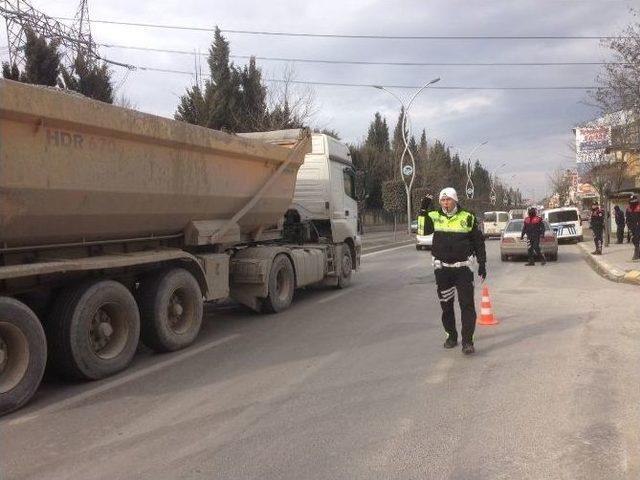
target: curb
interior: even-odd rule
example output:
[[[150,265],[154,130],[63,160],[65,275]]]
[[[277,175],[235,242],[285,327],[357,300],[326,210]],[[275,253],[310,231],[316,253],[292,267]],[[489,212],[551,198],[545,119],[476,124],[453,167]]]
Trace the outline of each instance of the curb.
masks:
[[[607,262],[591,254],[588,247],[584,243],[579,243],[578,246],[581,251],[582,255],[588,264],[600,275],[609,280],[619,283],[626,283],[640,285],[640,271],[636,270],[629,271],[627,272],[616,268],[612,266]]]

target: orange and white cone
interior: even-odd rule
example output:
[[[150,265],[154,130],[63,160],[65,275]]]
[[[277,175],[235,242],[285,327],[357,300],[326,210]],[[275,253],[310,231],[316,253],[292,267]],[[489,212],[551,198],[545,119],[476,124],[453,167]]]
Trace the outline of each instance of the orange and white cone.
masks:
[[[489,295],[488,287],[485,285],[482,290],[481,309],[480,315],[477,319],[477,325],[495,325],[499,323],[494,316],[492,311],[492,307]]]

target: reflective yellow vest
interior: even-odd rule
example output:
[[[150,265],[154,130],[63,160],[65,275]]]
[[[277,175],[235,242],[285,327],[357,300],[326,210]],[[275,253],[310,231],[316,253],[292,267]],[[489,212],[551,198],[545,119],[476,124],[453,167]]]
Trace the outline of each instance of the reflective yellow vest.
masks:
[[[461,210],[451,217],[442,214],[439,210],[427,212],[433,223],[435,232],[468,233],[472,231],[474,223],[474,215],[468,211]]]

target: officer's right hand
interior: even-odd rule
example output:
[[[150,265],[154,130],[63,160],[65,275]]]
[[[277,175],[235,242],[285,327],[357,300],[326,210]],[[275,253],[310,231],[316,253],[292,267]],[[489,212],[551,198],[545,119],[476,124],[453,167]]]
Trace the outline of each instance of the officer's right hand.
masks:
[[[487,273],[486,270],[486,264],[484,263],[480,263],[478,269],[478,274],[482,279],[483,281],[486,280]]]

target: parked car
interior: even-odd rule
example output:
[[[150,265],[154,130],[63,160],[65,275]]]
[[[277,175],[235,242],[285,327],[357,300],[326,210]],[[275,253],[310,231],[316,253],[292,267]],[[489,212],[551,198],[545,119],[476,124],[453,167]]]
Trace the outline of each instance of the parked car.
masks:
[[[411,222],[411,233],[416,233],[417,231],[418,226],[418,222],[419,221],[415,220]]]
[[[559,241],[568,241],[577,243],[583,241],[583,234],[582,223],[579,210],[574,207],[562,207],[553,209],[545,210],[541,216],[545,220],[549,223],[552,229],[555,233]]]
[[[485,238],[494,237],[499,237],[504,230],[509,220],[509,216],[508,212],[502,211],[493,211],[483,213],[482,231]]]
[[[527,257],[529,244],[526,236],[521,240],[521,235],[524,221],[517,219],[509,221],[501,237],[500,244],[501,261],[506,261],[511,258],[518,257]],[[558,257],[558,242],[557,238],[548,222],[544,220],[545,230],[544,235],[540,241],[541,252],[546,256],[548,260],[556,261]]]

